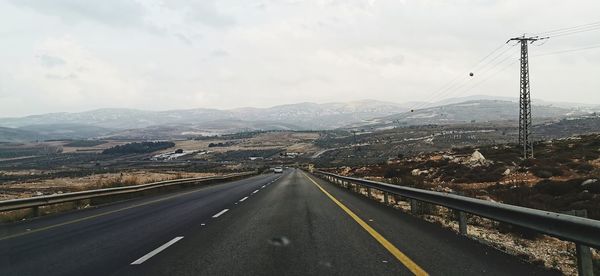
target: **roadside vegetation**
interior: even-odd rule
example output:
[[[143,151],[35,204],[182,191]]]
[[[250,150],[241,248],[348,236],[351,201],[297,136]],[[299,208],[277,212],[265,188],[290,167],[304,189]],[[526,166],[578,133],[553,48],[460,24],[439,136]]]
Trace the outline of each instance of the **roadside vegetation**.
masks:
[[[175,146],[175,143],[171,142],[159,141],[157,142],[137,142],[114,146],[114,147],[103,150],[101,154],[129,154],[150,153],[156,151],[170,148]]]
[[[100,145],[107,143],[106,141],[100,140],[74,140],[63,145],[66,147],[92,147]]]
[[[400,185],[463,195],[491,201],[562,213],[585,210],[589,218],[600,220],[600,134],[591,134],[539,142],[534,145],[534,159],[522,160],[519,146],[512,144],[500,144],[479,146],[456,147],[446,151],[438,151],[405,157],[401,155],[376,164],[348,167],[332,167],[327,170],[344,175],[366,178]],[[574,262],[575,247],[570,243],[559,241],[531,231],[472,216],[469,220],[470,230],[474,237],[499,249],[522,257],[533,262],[540,262],[549,267],[560,269],[563,273],[572,274],[576,266]],[[455,214],[444,208],[423,203],[420,209],[425,219],[449,227],[457,228]],[[400,208],[409,208],[407,204],[399,204]],[[595,262],[599,262],[600,258],[596,253]]]
[[[25,157],[47,155],[52,155],[62,153],[63,149],[61,148],[63,147],[44,144],[29,146],[9,143],[0,144],[0,159],[4,159]]]
[[[449,151],[428,153],[410,157],[394,158],[379,164],[335,169],[337,171],[351,176],[377,178],[397,184],[420,188],[458,192],[469,196],[539,209],[559,212],[573,210],[586,209],[590,218],[600,219],[600,135],[596,134],[559,139],[538,143],[534,146],[536,159],[522,161],[518,146],[510,144],[455,148]]]

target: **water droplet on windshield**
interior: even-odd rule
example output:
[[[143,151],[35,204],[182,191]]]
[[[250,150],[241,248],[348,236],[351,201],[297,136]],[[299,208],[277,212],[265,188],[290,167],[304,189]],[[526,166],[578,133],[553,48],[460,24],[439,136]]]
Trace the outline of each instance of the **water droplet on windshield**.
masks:
[[[275,246],[286,246],[290,244],[290,240],[284,236],[280,237],[275,237],[269,240],[269,243]]]

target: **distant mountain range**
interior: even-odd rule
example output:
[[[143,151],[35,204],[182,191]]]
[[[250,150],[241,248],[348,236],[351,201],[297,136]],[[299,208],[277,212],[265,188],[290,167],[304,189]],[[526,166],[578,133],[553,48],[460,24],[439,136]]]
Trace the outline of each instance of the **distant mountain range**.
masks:
[[[147,111],[131,109],[101,109],[77,113],[53,113],[16,118],[0,118],[0,127],[10,128],[10,135],[5,131],[0,130],[0,141],[7,140],[13,141],[18,137],[30,137],[34,139],[44,138],[48,139],[71,138],[101,137],[136,138],[150,139],[178,137],[189,135],[229,133],[252,130],[314,130],[338,128],[351,123],[377,117],[384,116],[406,111],[407,107],[399,104],[372,100],[364,100],[352,102],[319,104],[313,103],[302,103],[276,106],[268,108],[240,108],[228,110],[208,109],[198,109],[159,111]],[[19,136],[15,133],[20,130],[26,131]]]
[[[413,103],[401,104],[371,100],[320,104],[312,103],[302,103],[276,106],[268,108],[241,108],[226,110],[200,108],[196,109],[159,111],[149,111],[117,108],[113,109],[101,109],[76,113],[53,113],[16,118],[0,118],[0,141],[16,141],[60,139],[111,138],[138,139],[165,139],[239,132],[255,130],[314,130],[369,127],[374,128],[387,128],[400,125],[435,124],[449,124],[470,122],[474,120],[479,122],[486,121],[517,120],[518,110],[517,99],[485,96],[472,96],[470,97],[449,99],[434,103]],[[559,118],[577,116],[600,110],[597,106],[543,102],[543,105],[534,105],[534,118]],[[415,106],[420,107],[412,112]]]
[[[436,125],[482,122],[518,121],[519,105],[517,101],[512,101],[492,99],[484,99],[482,100],[470,100],[461,102],[457,102],[450,100],[449,104],[418,109],[397,114],[390,115],[348,125],[346,128],[379,129],[390,128],[400,126],[437,124]],[[545,121],[566,118],[572,118],[587,115],[591,113],[600,111],[600,106],[587,106],[569,107],[569,104],[550,104],[546,103],[546,105],[533,105],[532,111],[532,115],[534,123],[541,123]]]

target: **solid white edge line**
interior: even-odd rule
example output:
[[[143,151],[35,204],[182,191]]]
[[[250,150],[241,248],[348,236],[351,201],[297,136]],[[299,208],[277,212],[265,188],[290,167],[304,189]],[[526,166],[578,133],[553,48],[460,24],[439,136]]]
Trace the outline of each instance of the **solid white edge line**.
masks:
[[[228,211],[229,211],[229,209],[225,209],[216,214],[211,217],[216,218],[220,216]]]
[[[131,263],[131,265],[137,265],[141,264],[155,255],[159,253],[183,238],[183,236],[179,236],[181,237],[176,237],[170,241],[157,248],[138,259]]]
[[[239,200],[239,202],[242,202],[246,200],[247,198],[248,200],[248,196],[245,197]]]

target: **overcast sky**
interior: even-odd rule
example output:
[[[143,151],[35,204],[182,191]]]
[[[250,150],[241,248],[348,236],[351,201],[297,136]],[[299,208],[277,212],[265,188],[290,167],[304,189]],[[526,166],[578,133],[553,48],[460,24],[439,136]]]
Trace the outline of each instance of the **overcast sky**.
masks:
[[[517,97],[518,93],[518,62],[511,65],[512,57],[488,71],[471,69],[472,65],[501,45],[510,37],[600,21],[600,1],[509,0],[505,1],[299,0],[138,0],[104,0],[100,1],[66,0],[0,0],[0,117],[66,111],[73,112],[105,107],[124,107],[155,110],[203,107],[228,108],[247,106],[261,107],[306,101],[323,102],[369,99],[398,102],[430,100],[432,93],[457,77],[461,88],[442,93],[434,99],[479,94]],[[539,46],[530,46],[532,98],[556,101],[600,103],[600,48],[536,57],[532,55],[600,45],[600,30],[553,38]],[[506,56],[518,53],[518,47],[506,46]],[[474,78],[466,77],[470,70],[475,72]],[[489,80],[470,88],[484,78]]]

